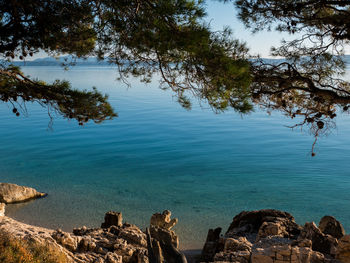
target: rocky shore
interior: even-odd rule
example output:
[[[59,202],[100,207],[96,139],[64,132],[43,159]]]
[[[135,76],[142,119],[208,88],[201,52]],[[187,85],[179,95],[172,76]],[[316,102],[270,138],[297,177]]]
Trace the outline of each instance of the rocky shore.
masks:
[[[221,234],[222,228],[210,229],[201,254],[196,257],[191,257],[188,261],[205,262],[267,263],[350,263],[350,235],[346,235],[342,224],[331,216],[324,216],[317,226],[313,221],[302,226],[297,224],[293,216],[289,213],[276,210],[260,210],[258,211],[244,211],[234,217],[232,222],[225,233]],[[64,232],[60,229],[54,230],[28,225],[5,216],[4,193],[12,198],[5,199],[14,202],[25,200],[24,195],[28,199],[44,196],[35,190],[27,190],[19,186],[0,184],[0,234],[4,233],[19,240],[28,240],[48,246],[64,254],[68,262],[115,263],[186,263],[188,260],[183,252],[179,250],[179,238],[171,228],[179,221],[171,218],[171,212],[166,210],[162,213],[156,213],[152,215],[149,226],[143,231],[135,225],[123,222],[122,214],[118,212],[107,212],[101,227],[95,228],[82,227],[74,229],[72,233]],[[2,187],[6,189],[17,189],[17,192],[5,191],[1,189]]]
[[[303,226],[296,224],[294,217],[290,213],[269,209],[268,210],[250,211],[244,211],[234,217],[232,222],[225,234],[220,236],[221,228],[213,229],[209,230],[206,242],[203,249],[200,261],[205,262],[269,263],[282,263],[286,262],[295,263],[350,263],[350,235],[346,235],[343,227],[340,222],[331,216],[324,216],[321,220],[318,226],[313,222],[308,222]]]

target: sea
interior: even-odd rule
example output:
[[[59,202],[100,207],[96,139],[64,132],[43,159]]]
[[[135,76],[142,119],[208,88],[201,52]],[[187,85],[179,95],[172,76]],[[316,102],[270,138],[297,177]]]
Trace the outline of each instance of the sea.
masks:
[[[204,243],[209,228],[222,227],[224,233],[235,215],[242,211],[273,208],[290,212],[299,224],[312,221],[317,223],[325,215],[332,215],[342,222],[346,231],[350,232],[350,119],[348,114],[337,115],[336,126],[327,136],[319,137],[315,150],[317,155],[311,158],[311,149],[314,138],[307,129],[291,129],[286,127],[296,123],[279,112],[268,113],[257,106],[252,113],[244,115],[231,111],[216,113],[204,102],[193,98],[192,110],[182,109],[171,91],[160,90],[157,79],[146,85],[137,79],[129,78],[130,87],[117,80],[118,75],[115,68],[107,66],[77,66],[66,70],[58,66],[24,66],[21,70],[32,77],[51,82],[56,79],[69,80],[74,88],[90,90],[94,85],[101,92],[109,95],[109,101],[118,114],[118,118],[98,124],[90,122],[83,126],[72,120],[67,120],[54,115],[52,128],[47,110],[36,103],[26,103],[27,113],[17,117],[12,112],[12,106],[5,103],[0,103],[0,181],[33,187],[49,194],[45,198],[7,206],[6,215],[30,224],[69,231],[80,226],[99,227],[107,211],[121,211],[125,221],[146,228],[153,213],[168,209],[180,222],[173,228],[179,236],[181,249],[200,249]]]

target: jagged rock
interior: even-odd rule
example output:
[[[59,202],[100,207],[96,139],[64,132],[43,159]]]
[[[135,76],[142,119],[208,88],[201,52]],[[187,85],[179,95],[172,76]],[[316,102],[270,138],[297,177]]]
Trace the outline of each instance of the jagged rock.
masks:
[[[299,239],[299,240],[292,242],[292,244],[293,246],[304,247],[312,248],[312,241],[308,239]]]
[[[153,226],[150,227],[150,231],[152,238],[153,238],[157,240],[162,244],[170,244],[177,248],[179,247],[179,240],[177,235],[176,235],[174,231],[165,229],[159,227]]]
[[[345,236],[339,240],[339,246],[337,239],[328,234],[322,233],[320,229],[313,223],[306,223],[304,227],[297,225],[293,217],[289,214],[285,212],[274,210],[262,210],[249,212],[245,211],[234,217],[229,229],[223,237],[220,237],[220,230],[214,234],[214,230],[210,230],[202,254],[201,262],[216,262],[253,263],[342,263],[340,262],[350,263],[350,236]],[[336,233],[339,229],[340,223],[331,218],[321,219],[324,229],[337,229],[331,233]],[[326,219],[332,225],[325,223]]]
[[[237,251],[246,251],[250,252],[252,248],[252,243],[248,241],[245,237],[240,237],[237,239],[233,238],[229,238],[225,239],[224,244],[224,252]]]
[[[29,187],[21,186],[15,184],[5,183],[0,183],[0,202],[6,203],[7,204],[12,203],[23,202],[32,199],[46,196],[47,194],[39,192],[38,191],[34,189]]]
[[[101,228],[108,228],[112,226],[122,226],[122,213],[118,212],[110,211],[105,214],[104,223],[101,224]]]
[[[341,223],[338,221],[332,216],[324,216],[320,221],[319,226],[319,228],[324,234],[328,234],[338,239],[343,237],[345,235],[345,231]]]
[[[320,252],[325,254],[334,255],[336,250],[337,243],[338,243],[336,238],[332,237],[333,236],[323,234],[319,228],[318,228],[314,222],[310,223],[306,223],[299,237],[299,239],[308,239],[312,241],[312,250]]]
[[[108,252],[105,257],[105,262],[108,263],[122,263],[122,256],[115,254],[117,253]]]
[[[235,252],[230,252],[224,253],[226,252],[220,252],[214,255],[214,262],[225,262],[244,263],[249,263],[250,261],[250,257],[251,255],[249,251],[239,251]]]
[[[76,237],[72,237],[69,233],[66,233],[59,229],[57,229],[54,233],[53,231],[52,237],[60,244],[64,247],[73,252],[77,250],[78,246],[78,241]]]
[[[285,262],[292,263],[324,263],[325,258],[323,254],[319,252],[313,251],[312,249],[305,247],[291,247],[290,240],[283,238],[279,238],[273,237],[263,241],[261,240],[253,246],[251,257],[251,263],[281,263]]]
[[[207,236],[206,241],[202,250],[201,257],[201,261],[208,262],[212,262],[215,255],[215,254],[221,250],[219,246],[220,234],[222,229],[221,228],[218,228],[214,229],[209,229]]]
[[[94,263],[105,263],[105,260],[103,258],[99,257],[100,258],[96,258],[93,262]]]
[[[3,216],[5,216],[5,205],[6,207],[5,203],[0,203],[0,217]]]
[[[346,235],[337,241],[339,242],[338,245],[336,253],[336,259],[337,259],[344,263],[350,263],[350,235]]]
[[[262,238],[265,230],[280,233],[281,236],[288,237],[294,239],[296,239],[300,232],[301,228],[295,221],[294,217],[289,213],[271,209],[265,209],[267,210],[249,211],[244,211],[234,217],[232,222],[230,226],[225,235],[227,237],[232,237],[245,236],[249,241],[254,242],[258,235],[260,229],[265,222],[267,223],[260,232]]]
[[[153,241],[150,245],[150,239],[158,241],[162,252],[162,256],[164,256],[164,262],[171,263],[187,263],[186,257],[178,250],[179,244],[178,236],[177,236],[174,231],[170,230],[177,222],[177,219],[170,219],[171,213],[169,210],[165,210],[162,214],[158,213],[152,215],[150,222],[150,227],[147,233],[148,236],[147,239],[148,252],[155,257],[156,260],[160,261],[160,258],[156,258],[153,249]]]
[[[144,251],[139,251],[135,252],[137,253],[137,262],[140,263],[149,263],[149,260],[148,255],[146,250],[142,250]]]
[[[86,235],[87,231],[88,230],[86,226],[82,226],[81,228],[74,228],[73,230],[73,234],[79,236]]]
[[[91,236],[84,236],[80,241],[78,245],[78,249],[80,252],[95,251],[96,247],[97,247],[95,242],[92,240]]]
[[[147,247],[146,234],[141,231],[137,226],[130,224],[124,224],[122,228],[121,228],[117,237],[125,239],[129,244],[133,244],[144,247]]]
[[[257,240],[270,236],[277,236],[282,237],[289,236],[284,223],[286,223],[284,221],[281,221],[277,222],[264,222],[260,227],[258,233]]]
[[[169,230],[178,222],[178,218],[170,219],[171,215],[171,213],[169,210],[165,210],[162,214],[158,213],[153,214],[150,221],[150,225],[158,227]]]

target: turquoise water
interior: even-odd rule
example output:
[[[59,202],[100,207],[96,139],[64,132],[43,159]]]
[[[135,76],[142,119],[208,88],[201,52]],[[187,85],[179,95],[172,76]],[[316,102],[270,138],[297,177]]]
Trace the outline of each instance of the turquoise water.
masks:
[[[342,115],[337,121],[337,129],[330,135],[318,141],[316,158],[311,158],[310,154],[313,138],[307,132],[293,131],[285,127],[293,122],[274,111],[271,116],[259,110],[243,117],[233,112],[216,114],[206,107],[195,104],[193,110],[187,111],[181,108],[169,92],[159,90],[156,82],[147,86],[131,79],[133,87],[129,89],[115,80],[117,76],[115,70],[110,68],[77,67],[65,72],[60,67],[24,67],[24,71],[32,76],[47,80],[62,78],[70,80],[75,88],[89,88],[93,86],[110,95],[110,100],[120,117],[98,125],[91,123],[81,128],[76,122],[55,118],[52,132],[48,128],[49,119],[45,110],[37,105],[27,105],[29,117],[15,117],[8,105],[0,104],[0,181],[17,183],[34,187],[50,194],[45,198],[23,204],[8,206],[7,214],[28,223],[68,230],[78,226],[99,226],[103,219],[104,213],[109,210],[122,211],[126,221],[145,227],[152,213],[168,209],[180,220],[175,229],[180,236],[181,248],[198,248],[202,246],[209,228],[220,226],[226,229],[234,216],[242,210],[272,208],[290,211],[296,218],[297,222],[314,221],[318,222],[323,215],[332,214],[344,224],[346,230],[350,232],[350,118]]]

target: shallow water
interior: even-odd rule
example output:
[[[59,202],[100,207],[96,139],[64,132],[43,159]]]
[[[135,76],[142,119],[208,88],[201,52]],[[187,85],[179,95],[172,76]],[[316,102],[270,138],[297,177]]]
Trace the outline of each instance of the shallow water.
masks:
[[[55,118],[52,132],[48,128],[49,119],[46,110],[37,105],[27,105],[29,117],[15,117],[11,108],[4,104],[0,104],[0,135],[2,140],[0,146],[0,181],[16,183],[31,186],[48,193],[48,197],[23,204],[8,206],[7,211],[8,215],[32,224],[68,230],[78,226],[99,226],[103,219],[104,213],[109,210],[122,211],[125,221],[146,227],[152,213],[168,209],[180,220],[175,229],[180,236],[181,248],[198,248],[203,245],[208,229],[219,226],[226,230],[234,215],[243,210],[270,208],[281,209],[291,212],[299,223],[312,220],[318,222],[324,214],[335,215],[350,232],[350,124],[350,116],[340,116],[337,121],[337,129],[330,135],[318,141],[316,158],[309,157],[313,138],[307,132],[293,131],[284,126],[292,124],[291,120],[275,112],[270,116],[260,111],[244,116],[231,112],[216,114],[204,106],[195,105],[191,111],[183,110],[170,93],[159,90],[156,82],[147,86],[131,79],[133,87],[129,89],[115,80],[117,76],[114,69],[106,67],[77,67],[65,72],[60,67],[23,67],[26,73],[44,80],[67,79],[77,88],[89,88],[93,86],[110,95],[110,100],[120,117],[98,125],[91,123],[81,128],[76,122]]]

